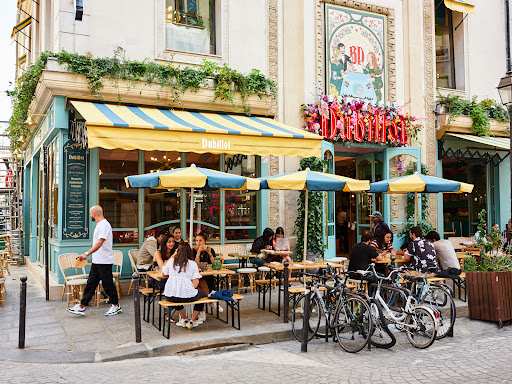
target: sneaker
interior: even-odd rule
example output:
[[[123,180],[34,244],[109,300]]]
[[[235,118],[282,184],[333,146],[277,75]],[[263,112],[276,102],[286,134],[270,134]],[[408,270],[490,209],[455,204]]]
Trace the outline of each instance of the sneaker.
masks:
[[[210,306],[212,310],[212,312],[217,309],[217,304],[215,303],[209,303]],[[220,304],[218,307],[218,312],[221,313],[224,311],[224,310]]]
[[[110,309],[105,313],[105,316],[113,316],[123,312],[120,306],[118,305],[112,305]]]
[[[197,326],[198,325],[200,324],[195,325],[197,324],[196,323],[198,322],[187,321],[186,325],[185,325],[188,329],[192,329],[192,328]]]
[[[200,312],[197,320],[198,321],[202,323],[205,321],[206,321],[206,315],[205,311],[201,311],[203,312]]]
[[[83,307],[83,309],[80,304],[76,304],[74,307],[70,308],[66,308],[66,311],[75,315],[81,316],[85,316],[86,308],[87,307]]]
[[[177,321],[176,324],[176,326],[181,327],[186,327],[186,323],[187,324],[189,320],[187,319],[183,319],[180,315],[178,323]]]

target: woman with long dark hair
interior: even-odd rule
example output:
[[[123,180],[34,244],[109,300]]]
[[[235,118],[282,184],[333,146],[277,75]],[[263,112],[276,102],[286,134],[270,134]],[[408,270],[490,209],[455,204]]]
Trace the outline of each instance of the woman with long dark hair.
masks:
[[[262,253],[262,250],[268,249],[272,249],[274,234],[273,230],[270,228],[266,228],[263,232],[262,236],[258,237],[253,243],[251,253],[258,254]],[[264,258],[254,257],[250,258],[250,262],[258,267],[262,266],[268,261]]]
[[[392,241],[393,237],[393,233],[388,229],[384,228],[380,232],[376,238],[372,241],[370,245],[376,249],[380,256],[387,257],[396,256],[396,253],[393,247],[393,243]]]
[[[159,249],[155,253],[153,259],[153,269],[157,270],[158,269],[163,267],[167,261],[171,258],[175,251],[174,248],[175,242],[173,237],[166,233],[162,238],[161,244]],[[166,283],[166,279],[158,280],[151,278],[150,285],[154,288],[160,291],[164,289]]]
[[[162,267],[162,272],[168,279],[164,291],[167,300],[176,303],[187,303],[196,301],[206,296],[205,293],[197,289],[201,276],[197,265],[192,259],[192,248],[186,243],[180,243],[175,255]],[[199,324],[195,324],[200,312],[204,310],[204,304],[195,304],[192,316],[190,320],[188,320],[184,306],[178,306],[174,308],[179,312],[180,318],[176,325],[191,329]]]

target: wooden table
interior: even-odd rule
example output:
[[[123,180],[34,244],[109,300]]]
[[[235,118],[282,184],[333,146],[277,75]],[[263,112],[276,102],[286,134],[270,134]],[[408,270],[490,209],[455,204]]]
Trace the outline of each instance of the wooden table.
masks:
[[[239,260],[240,269],[241,268],[246,268],[247,266],[247,260],[250,258],[257,257],[257,254],[249,253],[245,254],[233,253],[228,253],[228,256],[238,258]]]
[[[279,256],[287,256],[293,254],[293,252],[291,251],[279,251],[267,249],[266,249],[262,252],[268,255]]]
[[[212,276],[215,278],[217,291],[219,290],[220,284],[224,278],[228,279],[231,275],[235,274],[235,271],[224,268],[219,269],[221,270],[215,270],[200,272],[201,276],[205,277],[206,276]],[[156,280],[160,281],[164,276],[162,272],[152,271],[147,271],[148,276],[153,278]]]
[[[270,281],[273,279],[272,272],[279,282],[278,285],[278,308],[277,313],[271,309],[271,303],[272,289],[269,290],[269,311],[276,314],[280,317],[281,307],[281,296],[280,294],[283,281],[283,272],[285,268],[284,263],[271,262],[263,264],[271,269]],[[289,263],[288,270],[296,270],[319,269],[324,269],[328,267],[328,265],[333,268],[342,268],[344,265],[337,263],[330,263],[328,262],[324,263],[298,262],[293,263]],[[284,284],[284,302],[289,304],[289,288],[288,284]],[[283,322],[288,323],[288,312],[284,310]],[[285,306],[285,310],[287,307]]]

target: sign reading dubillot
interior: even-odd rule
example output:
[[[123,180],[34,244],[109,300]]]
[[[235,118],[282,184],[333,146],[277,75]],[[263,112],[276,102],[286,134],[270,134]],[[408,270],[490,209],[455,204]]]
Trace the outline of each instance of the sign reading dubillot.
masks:
[[[63,240],[72,239],[89,239],[88,201],[88,195],[87,191],[89,182],[88,172],[89,152],[88,148],[83,148],[77,143],[70,140],[64,146],[64,193],[65,199],[64,204],[65,214],[64,212]]]

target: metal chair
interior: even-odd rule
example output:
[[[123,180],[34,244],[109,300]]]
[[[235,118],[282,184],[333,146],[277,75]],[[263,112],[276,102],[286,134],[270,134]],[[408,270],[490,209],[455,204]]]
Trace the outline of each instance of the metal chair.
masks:
[[[115,269],[115,271],[113,271],[113,276],[115,281],[116,287],[118,294],[119,298],[121,296],[120,277],[122,273],[123,261],[124,257],[122,252],[118,250],[114,250],[114,261],[113,265]]]
[[[74,268],[74,262],[79,255],[75,253],[66,253],[60,255],[58,259],[59,267],[64,278],[63,296],[65,291],[67,296],[67,306],[69,308],[70,298],[72,303],[80,303],[83,296],[83,289],[86,285],[88,276],[85,272],[85,268]],[[71,269],[75,269],[75,275],[68,275],[67,271]],[[83,274],[77,274],[80,269],[82,270]],[[62,302],[63,297],[62,295],[61,300]]]

